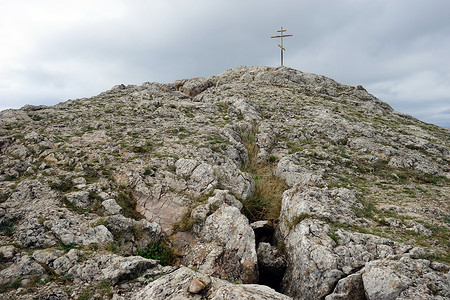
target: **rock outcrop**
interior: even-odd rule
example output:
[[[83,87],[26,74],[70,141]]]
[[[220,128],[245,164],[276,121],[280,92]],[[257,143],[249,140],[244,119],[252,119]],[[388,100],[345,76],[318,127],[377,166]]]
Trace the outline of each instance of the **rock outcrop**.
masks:
[[[450,299],[449,281],[450,225],[450,131],[397,112],[362,88],[343,85],[328,78],[287,68],[253,67],[241,66],[209,78],[186,79],[167,84],[119,85],[94,97],[67,101],[53,106],[26,106],[21,109],[0,111],[0,298],[14,299],[349,299]]]

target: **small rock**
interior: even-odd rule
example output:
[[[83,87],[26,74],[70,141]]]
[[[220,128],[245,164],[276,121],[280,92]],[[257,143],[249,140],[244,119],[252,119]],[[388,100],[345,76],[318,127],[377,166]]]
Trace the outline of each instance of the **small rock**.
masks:
[[[108,214],[112,215],[120,213],[120,212],[122,209],[116,202],[114,199],[109,199],[102,202],[102,205],[106,212]]]
[[[58,161],[53,153],[50,154],[44,158],[45,161],[49,163],[54,164],[58,163]]]
[[[73,178],[72,181],[73,184],[76,185],[85,185],[86,183],[86,179],[83,177],[76,177],[78,178]]]
[[[70,193],[66,196],[68,201],[74,204],[76,207],[81,208],[85,208],[89,206],[90,205],[89,198],[89,192],[85,191],[76,191],[71,193]]]
[[[16,251],[16,249],[15,247],[10,245],[11,246],[4,246],[0,247],[0,252],[3,256],[4,259],[11,259],[14,255]]]
[[[191,293],[196,294],[200,292],[205,289],[205,284],[201,281],[197,279],[193,279],[195,280],[192,280],[189,286],[188,291]]]

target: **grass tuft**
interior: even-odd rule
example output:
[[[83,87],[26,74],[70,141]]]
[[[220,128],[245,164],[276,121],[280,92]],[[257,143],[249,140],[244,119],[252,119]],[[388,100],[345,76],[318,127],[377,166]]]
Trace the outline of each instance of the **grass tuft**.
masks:
[[[161,241],[148,244],[145,248],[137,249],[135,255],[141,256],[145,258],[159,260],[160,264],[164,266],[172,265],[172,266],[177,264],[177,258],[173,249],[167,242]]]

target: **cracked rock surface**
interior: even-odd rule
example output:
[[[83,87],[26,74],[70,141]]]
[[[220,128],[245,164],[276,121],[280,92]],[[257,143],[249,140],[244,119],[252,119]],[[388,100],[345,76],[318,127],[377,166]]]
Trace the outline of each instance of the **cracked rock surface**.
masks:
[[[397,112],[361,87],[342,85],[329,78],[284,67],[248,67],[240,66],[213,77],[185,79],[166,84],[147,82],[140,85],[118,85],[94,97],[70,100],[51,106],[25,106],[21,109],[0,111],[0,298],[11,299],[395,299],[449,299],[450,227],[450,131]]]

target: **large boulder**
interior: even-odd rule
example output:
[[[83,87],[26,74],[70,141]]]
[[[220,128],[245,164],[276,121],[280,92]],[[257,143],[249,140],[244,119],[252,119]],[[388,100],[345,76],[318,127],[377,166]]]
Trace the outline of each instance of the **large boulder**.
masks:
[[[147,270],[157,266],[157,261],[137,256],[124,257],[112,254],[94,254],[86,260],[76,264],[67,271],[67,273],[73,275],[75,282],[87,282],[85,283],[99,282],[107,280],[113,284],[114,284],[123,280],[127,280],[138,277]]]
[[[187,299],[196,299],[217,300],[234,299],[287,300],[292,298],[279,293],[272,289],[266,286],[251,284],[233,284],[227,281],[219,279],[199,273],[185,267],[181,267],[173,272],[161,277],[150,283],[144,288],[132,296],[131,299],[136,300],[164,300]]]
[[[404,256],[399,259],[388,258],[372,261],[366,264],[362,272],[362,279],[366,296],[368,300],[414,299],[448,299],[450,296],[450,272],[445,273],[431,269],[430,261],[421,259],[413,259],[408,256]]]
[[[253,231],[248,222],[247,218],[241,214],[238,208],[223,203],[216,211],[208,216],[201,224],[196,226],[196,240],[184,260],[189,265],[197,268],[200,272],[231,281],[250,283],[254,283],[258,281],[258,265],[255,244],[255,236]]]
[[[216,172],[222,186],[230,191],[234,194],[241,199],[245,199],[253,195],[255,188],[255,182],[253,178],[247,173],[241,171],[234,165],[226,163],[220,166],[215,167]]]
[[[356,216],[354,211],[364,209],[363,205],[358,200],[354,191],[343,188],[333,189],[297,185],[283,193],[282,201],[282,205],[280,217],[280,228],[284,235],[288,233],[289,229],[293,222],[302,218],[311,217],[328,220],[328,221],[351,225],[362,225],[367,223],[367,221]]]

